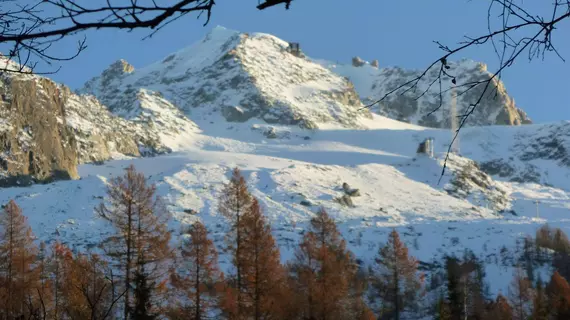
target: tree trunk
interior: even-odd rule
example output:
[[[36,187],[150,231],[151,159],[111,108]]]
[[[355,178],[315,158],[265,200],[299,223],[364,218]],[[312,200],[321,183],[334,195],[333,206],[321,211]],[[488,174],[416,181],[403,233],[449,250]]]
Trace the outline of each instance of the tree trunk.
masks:
[[[124,320],[128,320],[130,308],[130,277],[132,258],[131,246],[132,244],[132,222],[133,224],[132,217],[132,203],[129,203],[127,210],[127,217],[128,221],[127,226],[127,233],[126,240],[127,250],[125,272],[125,292],[124,315]]]
[[[195,320],[201,320],[201,301],[200,280],[200,267],[201,261],[199,261],[200,259],[200,249],[198,246],[196,254],[197,259],[196,260],[196,283],[195,287],[196,293],[196,305]]]

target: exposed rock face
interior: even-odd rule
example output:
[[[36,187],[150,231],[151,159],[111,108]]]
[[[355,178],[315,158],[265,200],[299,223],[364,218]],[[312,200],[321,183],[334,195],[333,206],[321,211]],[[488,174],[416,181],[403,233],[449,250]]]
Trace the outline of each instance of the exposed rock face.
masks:
[[[541,159],[557,160],[561,165],[570,166],[570,127],[567,121],[564,122],[541,126],[538,131],[521,132],[516,136],[517,142],[514,148],[521,160],[526,161]]]
[[[451,155],[447,163],[448,167],[454,172],[454,176],[444,188],[450,195],[460,198],[471,198],[474,203],[479,202],[480,206],[491,208],[498,212],[502,212],[510,209],[512,205],[509,194],[503,187],[500,182],[494,181],[488,174],[483,171],[475,161],[455,155]]]
[[[494,176],[498,176],[502,178],[506,178],[510,181],[514,182],[529,183],[534,183],[541,184],[541,175],[536,166],[528,163],[523,163],[521,168],[503,159],[494,159],[496,160],[487,161],[480,164],[480,169],[487,174]]]
[[[377,59],[373,60],[370,64],[371,66],[375,68],[379,68],[379,61]]]
[[[68,97],[55,83],[46,79],[27,75],[13,76],[4,72],[0,77],[0,92],[1,96],[0,115],[1,120],[0,129],[0,185],[23,185],[35,182],[48,181],[55,179],[70,179],[78,178],[76,167],[78,162],[77,155],[77,145],[75,137],[66,123],[65,114],[65,104]]]
[[[366,62],[359,57],[353,57],[352,60],[352,65],[355,67],[360,67],[364,65],[365,63]]]
[[[78,179],[77,164],[100,161],[122,156],[142,156],[170,152],[179,136],[190,134],[197,129],[196,125],[183,116],[178,109],[156,93],[144,90],[133,90],[128,94],[122,93],[121,98],[125,104],[129,104],[128,110],[116,109],[118,116],[113,114],[92,96],[78,96],[65,87],[45,78],[31,74],[13,73],[0,73],[0,186],[24,185],[36,182],[47,182],[59,179]],[[121,61],[105,72],[106,86],[119,75],[133,71],[128,64]],[[10,62],[8,66],[19,69],[15,63]]]
[[[438,111],[431,113],[440,106],[439,85],[429,85],[437,82],[440,67],[438,65],[429,70],[419,82],[416,90],[405,90],[410,87],[405,87],[387,96],[381,104],[377,105],[374,111],[380,114],[397,120],[434,128],[451,128],[451,78],[446,76],[442,80],[442,106]],[[375,101],[389,92],[421,75],[424,70],[408,70],[397,67],[375,69],[370,66],[363,66],[357,69],[353,67],[330,65],[329,68],[333,71],[351,78],[357,85],[356,89],[365,104]],[[494,77],[482,100],[466,122],[466,126],[497,125],[513,125],[530,124],[531,121],[525,112],[517,107],[513,98],[509,96],[503,82]],[[486,65],[469,60],[462,60],[458,62],[450,62],[447,73],[456,77],[457,85],[491,79],[492,75],[487,69]],[[483,92],[485,84],[480,84],[457,97],[457,114],[464,114],[471,104],[475,103]],[[457,93],[462,91],[457,88]]]
[[[368,110],[362,110],[362,103],[352,84],[346,79],[308,59],[300,59],[287,52],[288,43],[271,35],[263,34],[246,34],[218,27],[208,34],[201,42],[175,53],[152,65],[133,71],[126,62],[117,62],[101,75],[88,82],[80,92],[94,95],[114,112],[118,109],[125,109],[133,102],[125,102],[123,97],[133,91],[144,89],[159,93],[170,103],[179,107],[186,114],[199,118],[199,114],[218,112],[229,122],[243,122],[253,118],[260,119],[270,124],[296,125],[303,128],[314,129],[321,123],[333,123],[346,127],[360,127],[359,119],[372,117]]]

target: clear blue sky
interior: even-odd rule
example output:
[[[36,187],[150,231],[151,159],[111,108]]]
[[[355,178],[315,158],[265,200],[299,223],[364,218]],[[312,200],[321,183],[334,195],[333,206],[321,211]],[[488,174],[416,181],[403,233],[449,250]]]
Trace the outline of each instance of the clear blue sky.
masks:
[[[300,42],[303,51],[312,57],[348,63],[352,57],[357,55],[367,60],[378,59],[381,66],[400,66],[406,68],[423,68],[442,53],[432,41],[438,40],[453,47],[465,35],[477,35],[486,31],[487,1],[447,0],[400,0],[396,1],[364,0],[295,0],[288,12],[281,6],[259,12],[255,7],[259,0],[218,0],[210,23],[207,27],[202,26],[203,21],[189,16],[165,28],[149,40],[141,40],[149,31],[100,31],[87,33],[89,47],[75,60],[62,64],[62,71],[50,77],[73,88],[79,87],[90,78],[99,74],[111,63],[122,58],[139,68],[158,60],[200,39],[212,28],[218,25],[245,32],[263,32],[273,34],[285,40]],[[544,122],[570,119],[570,23],[566,23],[560,27],[556,41],[559,50],[569,61],[565,63],[553,55],[548,55],[545,61],[536,60],[531,63],[523,57],[505,73],[504,79],[507,89],[518,105],[529,113],[535,122]],[[497,66],[497,59],[490,47],[486,46],[477,49],[464,52],[456,58],[466,57],[487,63],[490,69]],[[66,41],[51,53],[69,52],[75,42]],[[549,1],[536,1],[533,10],[543,10],[550,6]]]

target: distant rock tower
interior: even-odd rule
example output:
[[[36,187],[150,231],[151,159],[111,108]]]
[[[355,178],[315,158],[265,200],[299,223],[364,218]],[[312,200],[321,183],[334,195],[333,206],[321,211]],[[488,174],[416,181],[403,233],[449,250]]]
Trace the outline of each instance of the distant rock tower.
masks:
[[[426,155],[431,158],[435,157],[434,156],[434,138],[430,137],[429,137],[419,144],[417,151],[418,154],[422,154]]]
[[[290,42],[288,47],[287,50],[287,51],[295,56],[300,57],[304,56],[303,55],[299,44],[300,43]]]

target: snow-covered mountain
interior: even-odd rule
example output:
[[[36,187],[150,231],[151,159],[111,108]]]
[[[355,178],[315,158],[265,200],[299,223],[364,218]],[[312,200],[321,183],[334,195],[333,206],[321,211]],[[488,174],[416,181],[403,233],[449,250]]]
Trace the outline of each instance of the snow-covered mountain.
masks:
[[[436,128],[450,128],[452,116],[450,111],[452,92],[457,95],[456,106],[458,115],[465,114],[469,106],[477,101],[485,88],[485,84],[480,84],[472,88],[469,84],[487,80],[492,77],[485,64],[466,59],[455,62],[449,62],[446,71],[448,75],[455,77],[458,87],[452,91],[452,78],[444,75],[442,79],[441,98],[438,77],[441,68],[437,64],[429,70],[413,88],[414,81],[388,96],[378,105],[374,107],[375,112],[394,119],[424,126]],[[379,68],[365,61],[350,65],[339,65],[324,61],[318,62],[333,71],[346,77],[353,82],[364,104],[369,104],[383,97],[388,93],[420,76],[425,70],[411,70],[398,67],[389,67]],[[504,83],[495,77],[487,89],[484,97],[465,124],[469,126],[492,125],[511,125],[530,124],[531,120],[524,111],[516,106],[513,98],[508,95]],[[440,105],[440,98],[442,107],[437,111],[433,113]]]
[[[507,288],[517,251],[517,239],[547,222],[570,232],[570,182],[570,122],[519,126],[474,126],[463,129],[459,138],[460,154],[452,154],[447,161],[445,175],[440,177],[452,131],[423,127],[419,108],[405,123],[371,112],[358,110],[363,106],[352,84],[343,77],[349,75],[361,97],[376,95],[371,86],[388,70],[376,70],[366,64],[360,67],[335,66],[286,52],[287,43],[267,34],[244,34],[217,27],[205,39],[152,65],[136,70],[125,61],[118,61],[76,93],[48,79],[34,75],[2,74],[0,92],[2,96],[0,130],[1,170],[8,177],[32,176],[44,181],[60,171],[73,180],[2,189],[0,204],[14,198],[22,207],[39,239],[51,241],[56,238],[79,248],[91,248],[112,229],[92,209],[103,200],[107,179],[121,174],[130,163],[147,175],[166,199],[173,216],[170,228],[177,236],[182,226],[203,220],[221,249],[227,225],[216,209],[219,193],[234,167],[240,167],[271,222],[285,261],[289,259],[306,225],[318,207],[323,207],[337,220],[350,248],[363,263],[370,263],[391,228],[397,228],[415,256],[425,263],[469,247],[488,262],[508,254],[508,259],[486,265],[493,293]],[[524,115],[504,93],[505,105],[488,103],[475,117],[474,124],[494,124],[502,112],[523,122]],[[419,142],[434,137],[435,157],[416,154]],[[359,190],[360,196],[346,198],[343,182]],[[229,264],[228,256],[221,255],[223,267]],[[446,122],[444,116],[433,121]]]
[[[89,81],[79,92],[95,95],[113,111],[128,108],[131,101],[125,101],[124,96],[138,90],[145,89],[159,92],[194,119],[205,113],[221,113],[228,122],[243,122],[253,118],[263,119],[267,123],[294,125],[310,129],[317,128],[319,123],[330,123],[348,127],[360,127],[360,118],[371,118],[367,110],[359,110],[362,106],[357,93],[349,81],[304,57],[299,57],[286,51],[288,43],[271,35],[241,33],[221,27],[216,27],[201,41],[149,66],[136,70],[125,61],[119,61],[110,66],[102,75]]]

